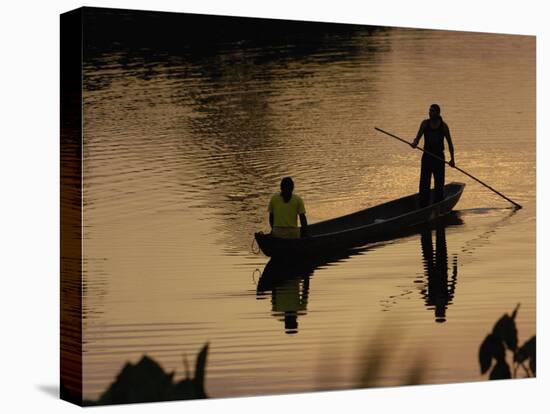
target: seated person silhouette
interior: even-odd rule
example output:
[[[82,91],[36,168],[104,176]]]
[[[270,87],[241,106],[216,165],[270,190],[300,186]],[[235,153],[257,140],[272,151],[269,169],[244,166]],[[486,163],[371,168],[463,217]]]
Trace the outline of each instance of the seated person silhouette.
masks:
[[[271,233],[274,237],[291,239],[298,238],[306,234],[307,224],[307,219],[305,213],[304,203],[301,197],[293,193],[294,187],[294,183],[291,177],[286,177],[282,179],[280,186],[281,192],[273,195],[268,206],[269,216],[269,222],[272,229]],[[297,224],[297,217],[299,216],[302,232]]]

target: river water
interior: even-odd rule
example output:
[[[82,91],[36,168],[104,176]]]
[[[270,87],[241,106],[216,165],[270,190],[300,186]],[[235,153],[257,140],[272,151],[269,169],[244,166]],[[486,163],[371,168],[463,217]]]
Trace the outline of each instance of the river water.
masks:
[[[179,378],[185,375],[184,356],[192,364],[202,345],[211,344],[206,371],[206,392],[213,397],[244,396],[404,384],[413,372],[425,384],[486,380],[477,363],[479,346],[500,316],[520,305],[516,320],[520,345],[536,333],[535,237],[536,233],[535,37],[391,28],[358,28],[331,30],[322,25],[318,30],[253,37],[248,31],[222,39],[210,34],[207,42],[179,39],[180,47],[165,47],[162,38],[126,47],[122,41],[104,49],[98,45],[84,62],[84,298],[83,302],[84,398],[93,399],[106,389],[126,362],[136,362],[146,353]],[[280,284],[269,283],[269,275],[280,271],[263,255],[254,254],[253,232],[268,229],[267,204],[283,176],[291,175],[305,203],[309,222],[332,218],[416,192],[421,153],[374,130],[375,125],[411,141],[432,102],[439,103],[454,140],[456,164],[525,207],[512,211],[509,203],[457,171],[447,168],[447,181],[466,182],[465,191],[447,225],[372,246],[332,262],[293,271],[293,277]]]

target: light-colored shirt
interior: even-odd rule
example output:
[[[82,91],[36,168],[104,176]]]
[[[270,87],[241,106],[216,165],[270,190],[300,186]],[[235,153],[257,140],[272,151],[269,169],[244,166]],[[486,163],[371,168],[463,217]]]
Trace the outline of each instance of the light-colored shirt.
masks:
[[[298,227],[297,222],[297,216],[300,214],[305,214],[305,210],[304,203],[301,197],[296,194],[292,194],[291,198],[286,204],[280,193],[278,193],[273,195],[270,201],[268,209],[269,213],[272,213],[274,217],[273,227]]]

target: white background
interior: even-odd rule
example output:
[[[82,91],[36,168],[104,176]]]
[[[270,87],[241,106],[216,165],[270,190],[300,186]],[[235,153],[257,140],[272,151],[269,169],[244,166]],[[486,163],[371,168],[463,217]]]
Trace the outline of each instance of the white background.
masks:
[[[0,242],[0,319],[0,411],[5,413],[28,412],[75,412],[80,409],[57,398],[59,357],[59,95],[59,14],[81,6],[111,7],[338,22],[381,25],[499,32],[537,35],[537,195],[538,353],[538,378],[534,380],[511,381],[437,386],[423,386],[272,397],[241,398],[93,408],[87,411],[180,413],[251,412],[272,413],[304,411],[357,413],[380,412],[444,413],[485,412],[519,413],[544,412],[548,405],[548,370],[547,307],[543,302],[548,293],[548,262],[543,259],[548,243],[548,221],[543,213],[548,205],[547,185],[544,179],[548,177],[548,100],[549,47],[548,30],[543,28],[550,20],[543,1],[425,1],[356,1],[340,0],[324,4],[314,0],[302,1],[188,0],[184,1],[170,0],[67,1],[46,2],[13,0],[4,3],[0,17],[1,120],[0,125]]]

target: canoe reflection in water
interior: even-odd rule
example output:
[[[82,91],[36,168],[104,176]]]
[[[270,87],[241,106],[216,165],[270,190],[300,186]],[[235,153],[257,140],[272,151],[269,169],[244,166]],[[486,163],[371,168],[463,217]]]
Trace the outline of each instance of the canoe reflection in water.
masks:
[[[452,275],[450,281],[448,274],[448,259],[445,227],[445,223],[441,222],[437,222],[435,228],[435,252],[433,247],[432,228],[425,228],[421,233],[421,246],[426,283],[425,288],[420,291],[428,308],[433,308],[435,313],[435,322],[442,323],[446,321],[446,312],[447,308],[452,302],[454,295],[458,275],[457,256],[454,254],[452,265]]]
[[[300,261],[292,259],[273,258],[267,263],[257,284],[257,299],[262,299],[271,293],[272,315],[284,323],[285,334],[298,334],[298,317],[307,314],[307,309],[311,278],[316,269],[337,263],[370,249],[365,247],[341,252],[335,255]]]
[[[428,308],[435,308],[436,322],[444,322],[446,318],[446,308],[452,301],[457,281],[457,256],[454,257],[451,281],[448,280],[447,253],[445,230],[446,226],[458,226],[464,224],[458,212],[452,212],[446,216],[437,219],[428,224],[424,224],[409,228],[397,235],[393,241],[388,241],[339,252],[331,256],[324,256],[313,259],[296,260],[292,258],[273,258],[267,263],[257,284],[257,298],[262,299],[271,293],[272,311],[273,315],[283,322],[286,334],[298,334],[298,316],[306,316],[310,286],[310,279],[318,268],[344,261],[356,255],[363,254],[370,250],[376,249],[414,235],[421,234],[421,247],[424,267],[425,279],[418,281],[424,284],[421,293]],[[436,247],[434,252],[432,238],[432,233],[435,228]]]

